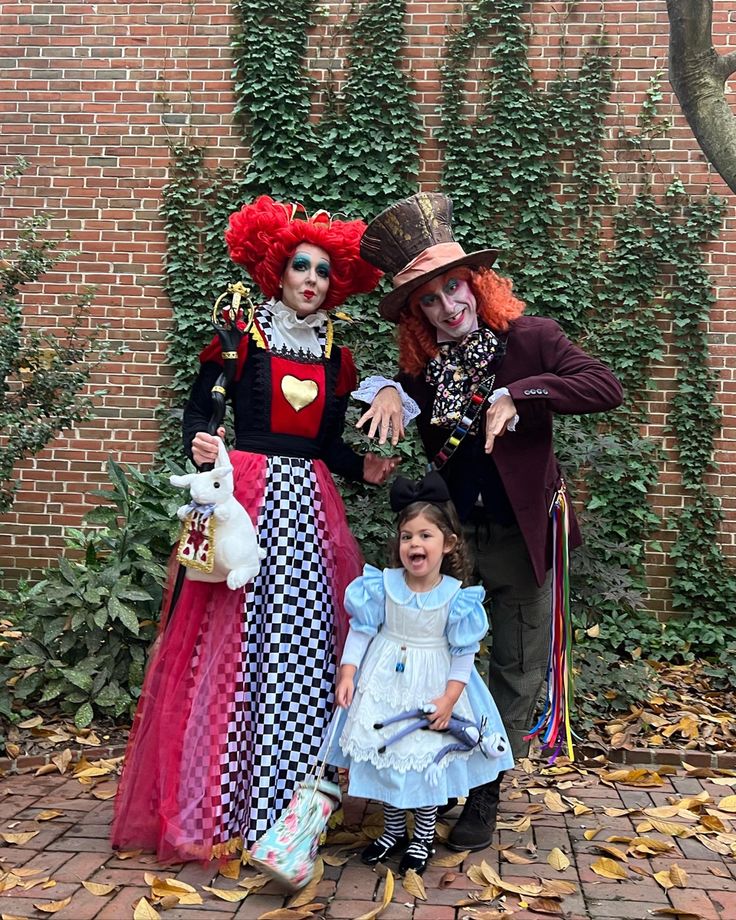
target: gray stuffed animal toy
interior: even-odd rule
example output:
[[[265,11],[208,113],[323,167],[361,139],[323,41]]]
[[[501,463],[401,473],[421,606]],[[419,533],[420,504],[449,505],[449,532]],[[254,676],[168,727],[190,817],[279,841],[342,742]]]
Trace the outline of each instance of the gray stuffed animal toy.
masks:
[[[479,724],[459,716],[453,713],[446,729],[442,729],[457,740],[440,749],[424,775],[431,785],[437,785],[441,771],[440,761],[451,752],[469,752],[478,748],[485,757],[492,758],[501,756],[507,751],[508,743],[504,737],[495,731],[487,735],[485,731],[487,721],[484,717]],[[411,723],[386,740],[378,750],[380,754],[384,753],[387,747],[417,730],[429,730],[429,716],[434,712],[436,707],[430,703],[418,709],[409,711],[374,724],[376,730],[401,721],[412,720]]]

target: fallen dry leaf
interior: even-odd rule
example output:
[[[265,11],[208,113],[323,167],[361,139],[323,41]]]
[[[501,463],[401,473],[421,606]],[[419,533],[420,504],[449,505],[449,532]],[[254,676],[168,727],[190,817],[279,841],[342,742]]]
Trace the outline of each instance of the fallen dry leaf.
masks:
[[[702,843],[706,848],[721,855],[731,855],[731,850],[728,845],[717,840],[698,833],[695,835],[695,839]]]
[[[161,915],[155,910],[145,897],[142,897],[137,903],[134,910],[133,920],[159,920]]]
[[[507,920],[510,916],[509,911],[489,910],[487,911],[474,912],[472,915],[472,920]]]
[[[279,908],[259,915],[259,920],[307,920],[314,917],[314,912],[306,910],[291,910],[287,908]]]
[[[686,888],[688,884],[689,880],[687,872],[675,863],[671,866],[669,871],[672,882],[675,887],[682,888]]]
[[[28,842],[40,833],[40,831],[32,831],[34,832],[16,833],[18,834],[8,833],[1,833],[0,836],[4,841],[10,845],[17,845],[22,846]]]
[[[185,906],[198,905],[204,903],[202,897],[193,886],[174,878],[162,878],[146,871],[143,878],[151,887],[151,894],[154,899],[165,899],[172,896],[177,899],[178,904]]]
[[[51,763],[58,769],[59,773],[64,774],[67,770],[71,762],[72,758],[71,750],[67,749],[58,754],[51,757]]]
[[[569,806],[564,803],[559,793],[548,790],[544,796],[544,802],[547,808],[554,813],[566,813],[570,811]]]
[[[584,831],[584,838],[589,841],[595,838],[603,829],[602,827],[596,827],[598,828],[590,829]]]
[[[663,819],[666,819],[674,817],[680,813],[680,805],[669,805],[669,806],[649,807],[643,809],[643,814]]]
[[[112,884],[105,884],[83,881],[82,884],[90,893],[96,896],[106,896],[116,890],[120,886]]]
[[[694,913],[688,910],[671,907],[661,908],[654,909],[650,912],[656,916],[663,916],[675,918],[675,920],[704,920],[702,915]]]
[[[511,864],[527,865],[539,861],[535,858],[527,857],[517,853],[513,849],[507,848],[503,848],[500,852],[501,858],[505,861]]]
[[[219,875],[232,880],[238,880],[240,872],[241,862],[240,858],[234,860],[230,860],[219,868]]]
[[[382,914],[387,908],[393,899],[394,887],[394,877],[391,870],[387,870],[384,886],[383,900],[379,906],[355,919],[358,920],[374,920]]]
[[[541,890],[538,897],[547,898],[562,898],[577,891],[576,885],[568,881],[559,879],[541,879]]]
[[[259,874],[254,876],[248,876],[237,883],[239,888],[244,888],[249,893],[256,891],[263,887],[268,883],[269,879],[265,874]]]
[[[118,860],[125,860],[139,857],[143,852],[142,848],[137,850],[125,851],[117,851],[115,855]]]
[[[679,823],[660,819],[653,817],[649,817],[646,822],[643,822],[636,826],[637,833],[645,833],[653,829],[665,835],[683,838],[685,838],[693,835],[694,831],[686,826]]]
[[[670,876],[669,870],[663,870],[653,874],[653,877],[662,888],[666,891],[675,886]]]
[[[524,832],[530,829],[531,825],[531,817],[527,815],[522,818],[514,822],[499,821],[496,825],[497,829],[503,830],[505,829],[514,831],[518,833]]]
[[[35,820],[40,821],[45,821],[52,820],[57,817],[63,816],[64,813],[57,811],[51,810],[47,810],[41,812],[35,816]]]
[[[700,818],[700,828],[707,832],[722,833],[726,833],[726,828],[721,819],[713,815],[702,815]]]
[[[563,907],[557,902],[548,898],[531,898],[528,903],[528,909],[536,913],[560,916],[563,914]]]
[[[426,891],[422,880],[415,870],[410,869],[405,873],[402,883],[404,889],[414,897],[423,900],[427,899]]]
[[[458,878],[458,874],[453,872],[449,872],[444,873],[439,880],[438,885],[439,889],[444,889],[452,885],[453,882]]]
[[[719,810],[731,813],[736,813],[736,795],[731,795],[723,798],[716,804]]]
[[[62,900],[43,903],[33,903],[34,908],[45,913],[55,913],[62,910],[71,903],[72,897],[70,896]]]
[[[58,772],[58,767],[52,763],[47,764],[43,765],[36,770],[34,774],[36,776],[45,775]]]
[[[436,858],[431,861],[430,865],[438,867],[453,868],[460,865],[470,854],[469,850],[449,854],[448,855]]]
[[[625,869],[621,864],[610,858],[603,857],[591,864],[591,869],[597,874],[605,878],[612,879],[627,879],[628,875]]]
[[[674,844],[669,842],[646,836],[638,836],[630,840],[629,851],[633,855],[654,855],[666,852],[674,848]]]
[[[237,902],[243,900],[248,896],[249,892],[231,889],[223,889],[206,886],[202,886],[203,890],[208,891],[220,899],[230,902]]]
[[[594,849],[596,849],[604,854],[612,857],[623,862],[628,862],[628,855],[622,850],[610,844],[596,844]]]
[[[570,865],[570,860],[561,849],[554,847],[547,858],[547,863],[552,867],[558,871],[565,871]]]
[[[350,857],[348,856],[336,856],[335,854],[323,853],[322,858],[325,864],[334,867],[340,867],[345,865],[349,861]]]

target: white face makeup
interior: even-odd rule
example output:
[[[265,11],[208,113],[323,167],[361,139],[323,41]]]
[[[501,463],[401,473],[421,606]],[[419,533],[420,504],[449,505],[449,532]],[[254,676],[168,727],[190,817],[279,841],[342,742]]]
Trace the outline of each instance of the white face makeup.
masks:
[[[307,243],[301,243],[295,250],[290,258],[281,280],[282,288],[281,301],[299,316],[304,317],[312,314],[321,308],[325,300],[330,283],[330,262],[328,254],[320,247]]]
[[[478,328],[476,299],[466,279],[455,271],[451,270],[419,287],[411,296],[410,302],[419,306],[428,320],[436,328],[438,341],[460,341],[469,333]]]

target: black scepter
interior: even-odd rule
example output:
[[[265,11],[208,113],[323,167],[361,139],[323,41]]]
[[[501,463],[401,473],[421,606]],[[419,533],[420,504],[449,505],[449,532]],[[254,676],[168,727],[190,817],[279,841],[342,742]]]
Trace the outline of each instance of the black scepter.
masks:
[[[220,341],[223,364],[223,370],[218,376],[211,390],[212,412],[206,431],[215,436],[225,417],[227,388],[235,378],[237,367],[238,348],[243,336],[247,333],[253,323],[254,307],[249,296],[250,290],[239,281],[230,285],[216,300],[213,306],[210,324],[214,329]],[[214,468],[214,462],[198,466],[199,471],[208,471]],[[247,306],[247,320],[244,316],[242,305],[244,299]],[[230,303],[221,307],[222,301],[232,294]]]
[[[226,408],[226,392],[228,385],[234,381],[237,368],[238,347],[243,337],[249,330],[252,325],[255,309],[250,297],[250,289],[239,282],[230,285],[216,300],[213,306],[210,324],[214,329],[220,341],[223,364],[223,370],[218,376],[211,389],[212,413],[206,431],[215,436],[224,419]],[[169,607],[170,611],[167,621],[167,627],[171,623],[181,591],[186,573],[186,567],[180,564],[178,569]],[[214,463],[207,463],[197,466],[199,471],[204,472],[214,469]],[[232,298],[228,304],[220,306],[230,294]],[[243,301],[247,309],[247,317],[243,311]]]

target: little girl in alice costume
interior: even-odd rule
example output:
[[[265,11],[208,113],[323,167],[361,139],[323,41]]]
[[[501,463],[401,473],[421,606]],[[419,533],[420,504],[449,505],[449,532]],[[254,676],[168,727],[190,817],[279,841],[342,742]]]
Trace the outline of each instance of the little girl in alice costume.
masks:
[[[466,796],[471,788],[493,780],[514,763],[495,702],[474,667],[474,657],[488,628],[481,587],[463,587],[471,571],[460,525],[443,478],[433,471],[418,484],[399,476],[391,490],[391,507],[398,513],[395,567],[381,571],[367,564],[363,576],[349,584],[344,602],[350,615],[350,630],[341,661],[335,699],[341,710],[326,761],[349,769],[349,794],[383,802],[385,832],[362,852],[362,861],[371,866],[392,856],[401,856],[399,873],[412,869],[422,874],[431,855],[438,807],[451,797]],[[474,722],[492,742],[439,755],[453,740],[446,730],[452,716]],[[429,727],[386,744],[407,722],[384,723],[396,716],[423,708]],[[406,808],[414,811],[414,836],[409,840],[406,829]]]

